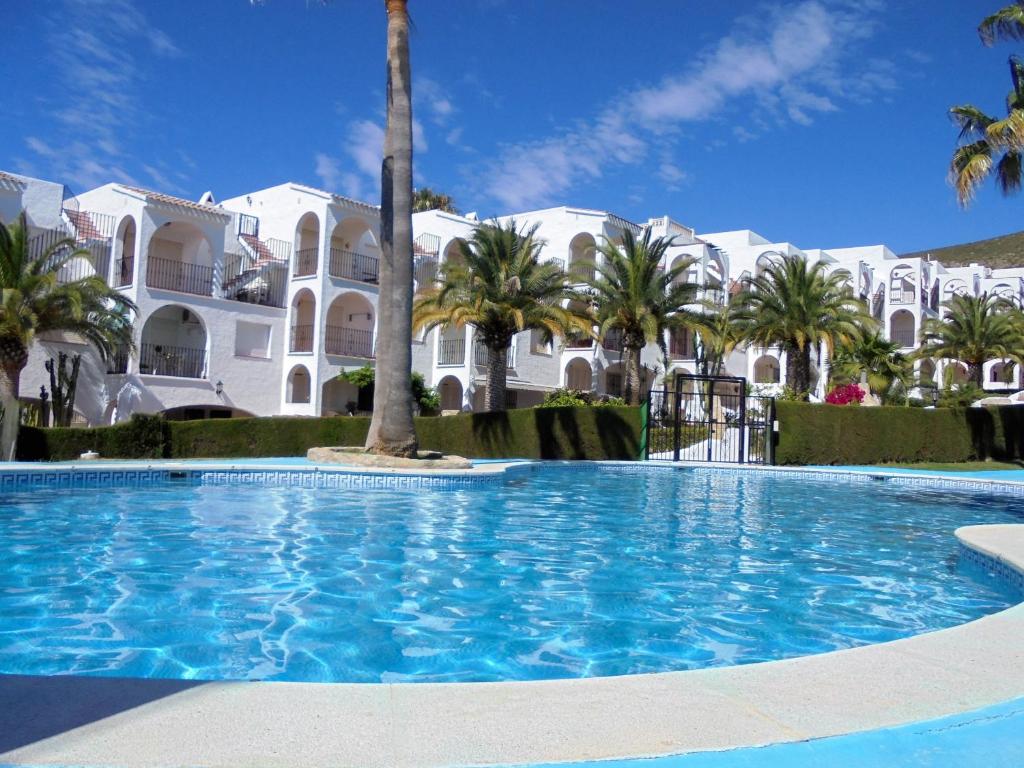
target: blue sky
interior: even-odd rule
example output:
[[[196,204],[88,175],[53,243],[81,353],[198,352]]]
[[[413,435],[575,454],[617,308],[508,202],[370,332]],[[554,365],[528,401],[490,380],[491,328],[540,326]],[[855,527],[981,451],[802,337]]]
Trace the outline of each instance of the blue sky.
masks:
[[[561,203],[610,210],[635,220],[667,214],[703,232],[745,228],[807,248],[885,243],[900,253],[1021,230],[1021,198],[1004,199],[989,185],[966,212],[959,209],[944,174],[956,135],[945,114],[950,105],[969,101],[998,114],[1008,87],[1006,60],[1015,46],[986,49],[977,41],[976,23],[1001,0],[813,0],[708,4],[693,0],[411,0],[418,182],[452,193],[460,207],[487,216]],[[136,2],[132,0],[0,0],[0,17],[5,19],[4,109],[0,111],[0,168],[65,182],[75,192],[110,181],[126,181],[195,199],[209,188],[220,199],[292,179],[376,202],[383,104],[385,18],[380,0],[268,0],[259,8],[244,0]]]

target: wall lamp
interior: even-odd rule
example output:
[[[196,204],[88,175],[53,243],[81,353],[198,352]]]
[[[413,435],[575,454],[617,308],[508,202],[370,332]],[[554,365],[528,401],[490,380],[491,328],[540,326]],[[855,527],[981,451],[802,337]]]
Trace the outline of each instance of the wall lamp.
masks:
[[[215,392],[218,396],[222,395],[223,391],[223,381],[218,380],[215,385]]]

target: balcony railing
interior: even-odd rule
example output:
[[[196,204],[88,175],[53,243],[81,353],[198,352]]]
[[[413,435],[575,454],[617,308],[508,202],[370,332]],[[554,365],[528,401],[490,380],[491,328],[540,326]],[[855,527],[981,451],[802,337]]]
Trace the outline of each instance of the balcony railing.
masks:
[[[488,348],[481,342],[477,341],[475,345],[474,356],[476,366],[484,367],[488,364],[489,352]],[[513,370],[516,365],[516,346],[514,342],[506,349],[506,369]]]
[[[347,279],[376,284],[379,280],[379,257],[360,254],[340,249],[331,248],[330,252],[329,273],[331,277]]]
[[[188,263],[172,259],[150,256],[147,262],[146,284],[148,287],[204,296],[211,296],[213,292],[214,269],[210,266]]]
[[[414,279],[418,288],[421,289],[428,287],[435,281],[438,271],[438,258],[435,256],[416,256],[414,263]]]
[[[132,285],[134,278],[134,255],[129,255],[118,258],[114,264],[113,281],[114,287],[124,287]]]
[[[593,347],[594,341],[590,336],[580,335],[572,335],[566,338],[566,348],[571,349],[587,349]]]
[[[35,259],[40,258],[50,249],[54,249],[47,259],[47,266],[55,266],[66,259],[73,251],[87,251],[89,256],[84,255],[67,260],[57,271],[57,280],[61,285],[96,275],[106,282],[110,255],[110,240],[97,240],[98,236],[76,241],[74,234],[63,228],[45,230],[29,238],[27,244],[28,256]],[[53,248],[61,242],[66,244]]]
[[[296,325],[291,327],[289,351],[293,353],[298,352],[312,352],[313,348],[313,325]]]
[[[913,348],[916,344],[915,334],[913,329],[894,329],[891,333],[891,340],[897,343],[904,348]]]
[[[224,278],[221,285],[222,295],[226,299],[273,307],[284,307],[287,288],[287,261],[274,259],[257,261],[247,254],[225,254],[224,269]]]
[[[440,338],[439,345],[438,366],[460,366],[465,364],[465,351],[466,343],[464,338],[452,339]]]
[[[193,348],[147,343],[142,343],[140,351],[140,373],[175,377],[199,379],[205,377],[205,350]]]
[[[571,282],[575,283],[579,283],[594,279],[596,274],[596,268],[593,262],[581,261],[575,261],[570,263],[568,273]]]
[[[293,276],[298,277],[316,275],[319,249],[315,247],[296,250],[294,255],[293,272]]]
[[[602,347],[607,351],[623,352],[623,333],[619,330],[611,330],[606,334],[604,339],[602,342]]]
[[[325,332],[324,349],[327,354],[341,355],[364,358],[374,358],[373,339],[373,331],[328,325]]]
[[[130,356],[130,350],[125,347],[117,347],[106,361],[106,374],[123,374],[127,373]]]
[[[889,299],[890,304],[895,305],[901,305],[912,304],[916,302],[916,291],[913,289],[894,288],[890,290]]]

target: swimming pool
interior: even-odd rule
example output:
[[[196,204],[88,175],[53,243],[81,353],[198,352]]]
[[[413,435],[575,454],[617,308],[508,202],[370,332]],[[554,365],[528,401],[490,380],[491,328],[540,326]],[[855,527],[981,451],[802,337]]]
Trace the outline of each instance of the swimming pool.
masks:
[[[1024,499],[821,478],[694,469],[639,471],[591,464],[583,469],[554,466],[511,475],[501,482],[442,489],[313,489],[164,482],[136,488],[25,489],[4,495],[0,507],[0,672],[181,678],[377,682],[516,680],[602,676],[751,663],[880,642],[957,624],[1007,607],[1021,598],[1004,583],[961,561],[952,531],[963,524],[1024,522]]]

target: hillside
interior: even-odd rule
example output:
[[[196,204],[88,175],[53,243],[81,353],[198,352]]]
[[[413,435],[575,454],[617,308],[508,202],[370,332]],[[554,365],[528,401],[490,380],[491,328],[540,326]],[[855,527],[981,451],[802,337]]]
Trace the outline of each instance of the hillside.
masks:
[[[979,241],[916,252],[901,255],[909,257],[924,257],[929,256],[947,266],[965,266],[975,262],[993,268],[1020,267],[1024,265],[1024,231],[1002,236]]]

